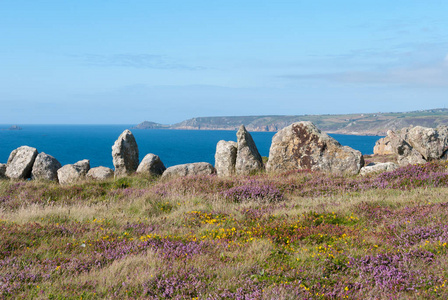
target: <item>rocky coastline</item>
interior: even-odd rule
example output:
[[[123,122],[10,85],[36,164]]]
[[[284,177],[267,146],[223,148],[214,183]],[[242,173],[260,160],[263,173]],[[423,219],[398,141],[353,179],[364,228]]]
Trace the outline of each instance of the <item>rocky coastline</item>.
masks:
[[[237,131],[241,124],[245,124],[247,130],[253,132],[277,132],[293,123],[304,121],[309,121],[317,125],[321,131],[331,134],[382,136],[386,135],[388,130],[399,130],[403,128],[411,126],[436,127],[440,125],[448,125],[448,109],[433,109],[429,110],[395,113],[367,113],[353,114],[331,115],[306,115],[284,116],[239,116],[207,117],[199,117],[190,119],[171,125],[164,125],[153,122],[145,121],[131,128],[132,129],[160,129],[183,130],[218,130]]]

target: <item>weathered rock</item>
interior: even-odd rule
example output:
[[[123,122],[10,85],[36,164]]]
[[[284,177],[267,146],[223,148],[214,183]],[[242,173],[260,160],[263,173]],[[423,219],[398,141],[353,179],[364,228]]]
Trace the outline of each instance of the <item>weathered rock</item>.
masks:
[[[394,149],[393,151],[391,140],[389,136],[389,134],[392,132],[388,131],[387,136],[378,140],[375,144],[374,149],[373,151],[374,155],[386,155],[395,154]]]
[[[139,163],[139,155],[138,146],[135,139],[133,135],[130,130],[125,130],[117,139],[112,147],[112,152],[113,162],[115,169],[115,176],[122,176],[133,173],[137,170]]]
[[[23,179],[30,178],[33,164],[38,153],[37,149],[32,147],[26,146],[22,146],[12,151],[8,159],[5,175],[9,178],[14,179]]]
[[[100,180],[106,180],[106,179],[114,177],[114,171],[111,169],[106,167],[100,166],[98,167],[92,168],[87,172],[86,177],[87,179]]]
[[[237,151],[238,147],[236,142],[230,141],[226,141],[222,140],[217,143],[215,158],[215,168],[218,176],[230,176],[235,174],[235,168],[237,156]]]
[[[307,121],[294,123],[276,133],[273,137],[267,167],[267,171],[272,172],[281,172],[290,170],[307,169],[346,174],[358,174],[360,169],[364,164],[362,153],[347,146],[342,146],[334,139],[326,134],[321,132],[313,123]]]
[[[429,161],[441,158],[445,151],[448,146],[448,133],[447,126],[441,126],[436,129],[417,126],[412,128],[408,131],[407,138],[408,143],[416,150],[421,154],[426,161]]]
[[[396,164],[391,162],[387,162],[385,163],[379,163],[367,166],[364,166],[360,171],[360,175],[364,175],[362,176],[372,173],[376,173],[392,171],[398,168],[399,166]]]
[[[168,178],[188,176],[195,175],[210,175],[215,173],[215,169],[214,168],[211,164],[204,162],[200,162],[198,163],[194,163],[178,165],[173,166],[166,169],[162,176],[162,178]]]
[[[445,151],[444,155],[441,157],[441,160],[448,160],[448,151]]]
[[[0,162],[0,179],[2,179],[7,178],[5,174],[6,172],[6,166],[8,165],[4,164],[1,164]]]
[[[145,174],[151,176],[157,176],[162,175],[166,168],[163,163],[157,155],[153,154],[150,153],[145,156],[139,165],[137,169],[137,173]]]
[[[419,164],[434,160],[442,159],[448,149],[448,126],[440,126],[435,129],[418,126],[404,128],[396,132],[392,131],[388,131],[386,137],[377,141],[374,150],[375,154],[383,155],[389,152],[396,154],[399,165],[403,166],[409,164]]]
[[[41,179],[46,180],[57,181],[58,179],[57,172],[62,166],[57,159],[52,156],[43,152],[38,154],[33,165],[32,170],[32,178],[37,180]]]
[[[412,148],[411,148],[410,152],[405,155],[400,155],[397,157],[397,161],[400,166],[405,166],[411,164],[422,164],[426,163],[426,161],[420,153],[416,150]]]
[[[237,154],[235,166],[235,170],[236,174],[241,175],[248,175],[254,172],[265,169],[264,167],[261,156],[259,153],[254,141],[250,134],[242,124],[237,133]]]
[[[68,184],[76,182],[85,179],[86,175],[88,172],[90,168],[90,164],[89,160],[83,160],[73,164],[71,164],[65,165],[57,171],[59,183],[62,184]]]

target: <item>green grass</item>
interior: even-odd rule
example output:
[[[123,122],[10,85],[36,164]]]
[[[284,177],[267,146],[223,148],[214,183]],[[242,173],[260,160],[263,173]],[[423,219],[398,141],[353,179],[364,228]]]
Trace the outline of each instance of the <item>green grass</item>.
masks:
[[[382,179],[380,174],[366,178],[354,177],[340,177],[308,172],[231,178],[199,177],[165,180],[135,176],[101,182],[85,182],[69,186],[38,182],[0,182],[0,298],[71,299],[238,299],[367,299],[448,299],[447,279],[448,207],[448,187],[443,177],[435,188],[432,181],[405,188],[391,184],[385,188],[377,188],[372,183]],[[272,202],[258,198],[234,203],[222,196],[224,191],[246,183],[284,187],[284,200]],[[446,164],[430,164],[418,170],[431,174],[446,170]],[[396,174],[413,174],[412,169],[403,169]],[[399,180],[391,175],[387,180]],[[327,192],[321,193],[323,183]]]

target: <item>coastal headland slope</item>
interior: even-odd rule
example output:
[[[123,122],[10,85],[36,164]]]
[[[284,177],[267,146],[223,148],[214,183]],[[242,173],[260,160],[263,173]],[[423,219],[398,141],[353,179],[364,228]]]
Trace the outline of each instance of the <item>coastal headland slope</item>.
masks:
[[[241,124],[245,124],[248,131],[266,131],[275,132],[295,122],[304,121],[311,121],[323,131],[336,134],[367,135],[386,135],[388,130],[398,130],[406,127],[413,126],[436,127],[440,125],[448,125],[448,109],[444,108],[439,109],[423,110],[407,112],[369,113],[350,114],[304,115],[295,115],[285,116],[277,115],[255,116],[233,116],[211,117],[199,117],[190,119],[171,125],[164,125],[146,121],[137,125],[132,129],[173,129],[196,130],[237,130]]]

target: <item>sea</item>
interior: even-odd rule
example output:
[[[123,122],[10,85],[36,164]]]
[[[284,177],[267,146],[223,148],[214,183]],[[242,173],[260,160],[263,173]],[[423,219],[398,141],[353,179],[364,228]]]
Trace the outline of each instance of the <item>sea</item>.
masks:
[[[83,159],[89,159],[92,167],[105,166],[113,169],[111,149],[115,141],[124,130],[133,127],[128,125],[23,125],[21,130],[0,130],[0,163],[6,163],[11,151],[23,145],[34,147],[40,152],[44,152],[53,156],[63,165],[71,164]],[[221,140],[236,141],[236,131],[183,130],[171,130],[155,129],[141,130],[135,129],[131,130],[135,137],[139,148],[140,160],[148,153],[153,153],[159,156],[166,167],[180,164],[196,162],[208,162],[214,165],[214,156],[217,142]],[[383,136],[365,136],[329,134],[343,145],[349,146],[365,154],[372,154],[375,142]],[[261,155],[268,156],[272,138],[276,132],[250,132]],[[8,128],[8,126],[0,126],[0,128]]]

